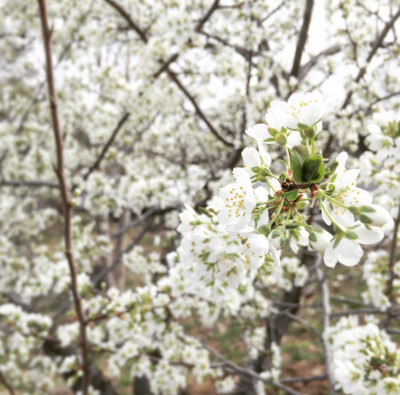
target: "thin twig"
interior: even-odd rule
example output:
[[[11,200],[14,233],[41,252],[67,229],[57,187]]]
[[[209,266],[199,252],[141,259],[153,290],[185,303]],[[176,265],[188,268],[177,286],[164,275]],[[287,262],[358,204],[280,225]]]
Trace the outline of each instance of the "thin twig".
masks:
[[[330,313],[330,317],[336,317],[354,315],[379,314],[377,315],[382,314],[382,315],[386,314],[386,311],[374,308],[367,308],[363,309],[357,309],[341,311],[333,312]]]
[[[395,222],[393,232],[393,236],[391,244],[388,265],[388,276],[386,286],[386,294],[393,305],[395,302],[395,295],[393,295],[393,283],[395,276],[393,269],[394,267],[396,251],[397,240],[397,236],[400,224],[400,206],[399,204],[398,213]],[[386,318],[384,324],[385,329],[389,326],[393,313],[392,309],[388,309]]]
[[[203,344],[204,347],[215,356],[224,362],[226,366],[227,366],[235,371],[240,374],[251,377],[255,379],[263,382],[285,391],[289,394],[294,395],[302,395],[302,394],[283,384],[266,379],[265,379],[253,371],[245,368],[243,368],[227,359],[220,353],[218,351],[207,345]]]
[[[27,181],[19,180],[2,180],[4,181],[0,181],[0,187],[5,186],[9,186],[18,188],[19,187],[25,187],[23,186],[32,187],[44,187],[55,188],[59,188],[59,184],[55,182],[44,181],[36,180]]]
[[[52,123],[56,149],[57,163],[56,172],[59,182],[63,208],[64,224],[64,232],[65,254],[69,268],[71,280],[71,289],[73,297],[75,309],[79,321],[80,337],[80,344],[82,359],[82,369],[83,373],[82,388],[83,395],[87,395],[90,382],[90,370],[89,349],[86,333],[85,317],[78,288],[77,271],[73,251],[73,244],[71,230],[71,225],[72,207],[65,175],[63,141],[59,122],[56,91],[54,81],[51,45],[51,33],[48,26],[47,15],[46,0],[38,0],[39,5],[46,63],[46,74],[50,107]]]
[[[374,43],[366,59],[365,65],[360,69],[355,79],[355,83],[359,82],[365,74],[367,70],[367,67],[376,53],[378,49],[381,45],[386,36],[396,21],[400,16],[400,7],[392,17],[386,24],[381,32],[374,42]],[[347,95],[342,105],[342,109],[346,108],[350,102],[353,94],[353,90],[350,90]]]
[[[331,358],[330,354],[328,341],[327,336],[327,331],[330,325],[330,319],[331,311],[330,313],[329,290],[328,285],[326,281],[325,275],[322,266],[322,259],[320,256],[319,260],[319,264],[316,268],[316,273],[320,287],[323,307],[323,346],[325,358],[325,369],[329,384],[331,393],[331,395],[336,395],[335,384],[333,373],[331,365]]]
[[[138,244],[145,234],[150,226],[153,218],[149,217],[140,232],[126,248],[122,251],[117,256],[111,264],[111,265],[106,267],[95,277],[92,284],[96,287],[107,275],[109,273],[117,267],[120,263],[124,255],[129,252]]]
[[[88,170],[85,174],[83,178],[86,180],[92,172],[98,168],[105,155],[115,139],[115,138],[117,134],[122,128],[122,127],[129,117],[130,113],[126,112],[122,117],[114,129],[110,137],[104,146],[101,152],[95,162]]]
[[[233,146],[233,143],[225,139],[216,129],[212,124],[198,104],[194,97],[184,85],[174,72],[169,68],[169,64],[160,61],[162,64],[161,68],[163,73],[164,70],[170,78],[178,87],[190,102],[191,102],[195,109],[196,114],[200,117],[210,130],[213,135],[219,140],[228,146]],[[128,26],[136,32],[144,43],[147,43],[148,41],[147,37],[143,29],[141,29],[137,23],[133,20],[128,12],[119,4],[113,0],[103,0],[115,9],[125,20],[128,24]],[[157,77],[160,75],[160,68],[156,73]]]

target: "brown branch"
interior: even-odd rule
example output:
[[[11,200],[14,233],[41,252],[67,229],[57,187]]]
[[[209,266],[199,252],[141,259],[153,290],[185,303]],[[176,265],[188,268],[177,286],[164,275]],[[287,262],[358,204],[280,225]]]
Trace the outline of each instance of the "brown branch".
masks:
[[[144,236],[148,230],[150,226],[152,221],[152,217],[149,217],[140,232],[126,248],[118,254],[118,255],[111,264],[111,265],[106,267],[101,271],[96,276],[93,280],[93,284],[95,287],[99,285],[104,278],[120,264],[122,259],[124,255],[132,250],[140,241]]]
[[[183,84],[174,72],[167,68],[167,73],[171,79],[178,87],[186,97],[192,104],[197,114],[203,121],[207,126],[213,135],[219,140],[228,146],[234,146],[234,144],[226,139],[221,135],[219,133],[211,123],[206,116],[202,110],[193,96]]]
[[[14,390],[10,384],[8,382],[1,371],[0,372],[0,382],[8,391],[10,395],[14,395],[16,394]]]
[[[179,54],[175,53],[177,54],[174,54],[167,59],[158,70],[157,72],[153,74],[153,78],[154,80],[158,78],[161,74],[167,70],[169,66],[179,58]]]
[[[281,390],[286,391],[286,393],[293,395],[302,395],[302,394],[289,387],[288,387],[283,384],[266,379],[265,379],[255,372],[251,370],[242,367],[230,361],[226,358],[220,353],[218,351],[207,345],[203,344],[203,347],[219,359],[224,362],[225,365],[239,374],[247,376],[273,386]]]
[[[93,165],[90,167],[86,173],[83,178],[86,180],[92,172],[98,168],[106,153],[112,144],[115,139],[115,138],[118,133],[122,128],[122,127],[129,117],[130,113],[126,112],[123,116],[118,123],[112,133],[110,137],[104,146],[100,154]]]
[[[196,26],[195,29],[196,32],[200,32],[205,23],[207,22],[214,12],[218,7],[219,3],[219,0],[214,0],[214,1],[206,13],[200,20]]]
[[[300,382],[308,382],[315,381],[326,380],[327,379],[327,375],[323,374],[319,375],[301,377],[285,378],[281,379],[281,383],[288,384]]]
[[[378,49],[381,45],[387,34],[393,26],[396,21],[400,16],[400,7],[392,17],[385,25],[383,29],[379,35],[376,39],[366,59],[366,63],[359,71],[355,79],[355,82],[358,83],[366,73],[367,67],[376,53]],[[347,95],[342,105],[342,109],[346,108],[350,102],[353,94],[353,90],[350,90]]]
[[[211,123],[202,110],[196,101],[194,97],[183,84],[176,75],[169,67],[166,61],[156,73],[157,77],[160,75],[160,70],[167,72],[167,73],[170,78],[178,87],[184,94],[194,107],[197,115],[201,118],[210,130],[215,137],[228,146],[233,146],[233,144],[227,140],[221,135],[219,133]],[[130,28],[134,30],[139,36],[144,43],[147,43],[148,41],[147,37],[144,31],[136,24],[127,11],[114,0],[103,0],[107,3],[120,13],[120,14],[125,20],[128,24]]]
[[[333,55],[339,52],[341,48],[340,45],[334,45],[320,52],[316,55],[312,57],[309,61],[302,66],[300,68],[298,77],[299,79],[303,79],[313,67],[317,64],[319,59],[325,56],[328,56]]]
[[[162,209],[163,208],[157,207],[149,208],[147,211],[124,226],[120,228],[115,232],[111,235],[111,238],[115,239],[130,229],[135,227],[139,225],[147,219],[156,215],[161,215],[167,213],[171,211],[180,209],[182,207],[179,203],[179,205],[173,206],[169,206]]]
[[[132,19],[129,13],[119,4],[116,1],[112,0],[103,0],[115,9],[122,16],[128,24],[128,26],[138,34],[140,38],[144,43],[148,43],[148,40],[145,33],[143,29],[139,27],[136,22]]]
[[[85,316],[83,310],[78,288],[77,275],[77,271],[73,253],[73,244],[71,232],[71,225],[72,207],[65,175],[63,141],[59,123],[56,92],[54,83],[53,66],[51,48],[51,33],[48,26],[46,0],[38,0],[39,5],[44,47],[46,63],[46,75],[51,115],[53,132],[54,134],[57,162],[56,173],[58,177],[63,208],[64,224],[64,232],[65,254],[69,268],[71,280],[71,289],[73,297],[75,309],[79,321],[80,337],[80,344],[82,360],[82,369],[83,373],[82,390],[83,395],[87,395],[90,382],[90,370],[89,349],[86,333]]]
[[[32,187],[44,187],[55,188],[59,188],[59,184],[54,182],[43,181],[37,180],[26,181],[20,180],[2,180],[4,181],[0,181],[0,187],[4,186],[19,187],[25,187],[23,186]]]
[[[400,206],[399,204],[398,213],[395,222],[393,232],[393,237],[391,242],[389,258],[388,265],[388,278],[386,286],[386,294],[389,298],[393,304],[395,298],[393,294],[393,288],[394,274],[393,270],[396,256],[397,236],[400,224]]]
[[[330,317],[337,317],[353,315],[375,314],[380,314],[385,315],[386,313],[387,312],[376,308],[365,308],[363,309],[356,309],[341,311],[334,312],[330,313]]]
[[[330,301],[329,290],[324,270],[325,268],[322,262],[322,257],[320,256],[318,260],[318,265],[316,268],[316,274],[320,288],[323,307],[323,349],[325,357],[324,359],[325,367],[325,372],[327,376],[331,394],[336,395],[335,384],[331,363],[331,358],[327,336],[327,331],[330,326],[330,318],[332,315],[330,309]]]
[[[294,58],[292,68],[290,75],[297,77],[299,72],[301,62],[301,58],[304,51],[305,45],[307,40],[308,32],[311,20],[312,13],[314,2],[314,0],[306,0],[306,5],[302,25],[298,39]]]

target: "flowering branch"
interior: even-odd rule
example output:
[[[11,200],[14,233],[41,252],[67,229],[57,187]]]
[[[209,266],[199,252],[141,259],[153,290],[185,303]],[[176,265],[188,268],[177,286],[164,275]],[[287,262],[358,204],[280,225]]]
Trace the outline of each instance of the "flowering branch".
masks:
[[[82,389],[83,395],[87,395],[90,382],[90,370],[89,347],[86,334],[86,320],[82,305],[78,288],[77,275],[77,270],[73,252],[73,246],[71,230],[72,205],[65,176],[63,141],[60,128],[57,105],[57,98],[54,81],[53,70],[51,47],[51,33],[48,26],[46,0],[38,0],[39,5],[42,29],[46,62],[46,72],[49,98],[54,136],[56,148],[57,160],[56,172],[59,182],[60,189],[63,207],[64,221],[64,231],[65,253],[68,263],[71,280],[71,290],[73,295],[75,310],[79,321],[80,335],[80,342],[82,361],[83,378]]]

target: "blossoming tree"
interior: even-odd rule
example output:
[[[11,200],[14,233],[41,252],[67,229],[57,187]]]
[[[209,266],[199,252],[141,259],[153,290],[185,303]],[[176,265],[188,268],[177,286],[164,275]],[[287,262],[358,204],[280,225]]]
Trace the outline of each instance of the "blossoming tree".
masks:
[[[400,4],[394,1],[341,1],[174,0],[2,1],[0,10],[2,50],[0,148],[0,357],[0,389],[11,394],[57,393],[60,387],[79,394],[197,394],[203,384],[205,393],[262,394],[269,393],[400,394],[399,306],[400,298],[400,258],[398,244],[400,221],[400,142],[398,36]],[[299,353],[305,365],[301,371],[293,370]],[[299,352],[302,341],[318,357]]]

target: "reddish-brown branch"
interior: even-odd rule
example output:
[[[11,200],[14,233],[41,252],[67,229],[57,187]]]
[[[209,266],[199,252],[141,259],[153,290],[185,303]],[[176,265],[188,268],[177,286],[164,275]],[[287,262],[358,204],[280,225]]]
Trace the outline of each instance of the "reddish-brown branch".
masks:
[[[80,333],[80,346],[82,358],[82,364],[83,378],[82,391],[84,395],[87,395],[90,381],[90,371],[89,348],[86,333],[86,319],[83,310],[81,300],[78,289],[77,271],[73,253],[73,244],[71,232],[71,226],[72,206],[65,176],[63,141],[59,122],[56,93],[54,79],[52,58],[51,45],[51,33],[48,26],[46,0],[38,0],[39,6],[44,45],[45,58],[46,62],[46,75],[53,131],[54,135],[57,161],[56,173],[58,178],[63,207],[65,255],[68,263],[71,280],[71,289],[73,297],[75,310],[79,321]]]

